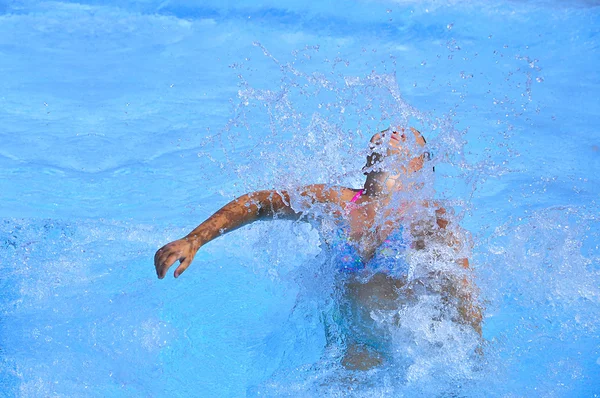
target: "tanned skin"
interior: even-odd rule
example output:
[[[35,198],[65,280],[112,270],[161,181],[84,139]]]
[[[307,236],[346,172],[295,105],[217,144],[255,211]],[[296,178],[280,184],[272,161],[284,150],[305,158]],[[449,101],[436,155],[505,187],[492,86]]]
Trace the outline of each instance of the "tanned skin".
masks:
[[[387,130],[371,137],[371,147],[379,148],[368,157],[364,170],[367,177],[360,197],[351,211],[343,211],[359,190],[322,184],[309,185],[301,188],[295,194],[300,196],[303,210],[317,203],[323,205],[332,216],[349,225],[349,237],[366,263],[395,227],[401,224],[404,213],[412,206],[435,206],[436,224],[444,232],[449,223],[446,217],[446,210],[435,203],[404,203],[400,209],[390,206],[393,192],[402,191],[410,192],[415,188],[408,183],[406,177],[423,169],[424,155],[411,157],[408,131],[399,127],[396,131]],[[217,237],[258,220],[286,219],[297,220],[303,214],[293,209],[290,204],[290,193],[286,191],[266,190],[245,194],[224,206],[183,238],[167,244],[156,252],[154,261],[158,278],[163,279],[173,263],[180,262],[174,273],[175,278],[179,277],[189,266],[200,248]],[[364,306],[366,310],[379,306],[393,305],[398,298],[398,289],[404,285],[404,281],[392,278],[384,274],[376,274],[367,282],[348,281],[346,291],[355,304]],[[481,309],[475,303],[476,291],[469,279],[465,278],[459,282],[453,281],[445,289],[449,295],[458,299],[459,322],[470,325],[481,335]],[[347,369],[364,370],[382,364],[381,354],[369,352],[359,345],[350,344],[342,363]],[[379,166],[382,159],[392,155],[399,159],[395,167],[383,170]],[[410,128],[416,146],[425,147],[425,140],[416,129]],[[449,246],[461,246],[449,233],[446,240]],[[469,262],[466,258],[457,261],[465,268],[469,269]]]

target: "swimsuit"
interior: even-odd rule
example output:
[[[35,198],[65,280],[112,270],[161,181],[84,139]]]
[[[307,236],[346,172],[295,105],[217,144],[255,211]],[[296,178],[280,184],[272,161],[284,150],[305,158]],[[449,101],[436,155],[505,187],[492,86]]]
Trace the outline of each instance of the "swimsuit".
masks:
[[[379,309],[379,299],[391,305],[397,299],[386,297],[385,291],[379,291],[378,286],[362,288],[375,274],[382,273],[395,280],[410,280],[412,271],[407,261],[407,251],[411,244],[403,235],[402,224],[393,230],[375,251],[372,257],[365,261],[361,258],[357,242],[350,239],[348,226],[333,225],[328,223],[326,233],[332,269],[337,270],[343,282],[340,286],[342,290],[339,301],[335,301],[323,317],[328,345],[335,347],[339,343],[346,354],[348,347],[357,347],[379,355],[391,352],[389,335],[386,331],[388,327],[387,321],[381,321],[373,318],[389,312]],[[361,189],[346,205],[344,211],[346,216],[359,207],[356,202],[365,193]],[[398,296],[397,308],[401,309],[403,297]],[[394,281],[385,285],[397,286]]]
[[[361,257],[356,247],[356,243],[351,240],[348,235],[348,231],[344,228],[337,229],[336,234],[330,245],[337,268],[344,272],[351,273],[355,273],[367,269],[374,273],[381,272],[395,276],[406,275],[410,269],[405,259],[405,254],[406,250],[409,246],[406,240],[403,236],[403,227],[399,226],[389,234],[385,240],[376,250],[372,258],[365,262]],[[360,190],[347,205],[345,210],[347,215],[357,207],[356,202],[363,194],[365,190]]]

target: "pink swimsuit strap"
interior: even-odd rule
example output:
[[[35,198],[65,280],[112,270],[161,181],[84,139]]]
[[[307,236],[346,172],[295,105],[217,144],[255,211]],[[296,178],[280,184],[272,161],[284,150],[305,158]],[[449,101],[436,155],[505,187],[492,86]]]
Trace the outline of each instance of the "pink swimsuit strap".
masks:
[[[359,190],[361,191],[357,192],[351,200],[351,201],[349,202],[354,203],[363,195],[364,191],[365,190]]]

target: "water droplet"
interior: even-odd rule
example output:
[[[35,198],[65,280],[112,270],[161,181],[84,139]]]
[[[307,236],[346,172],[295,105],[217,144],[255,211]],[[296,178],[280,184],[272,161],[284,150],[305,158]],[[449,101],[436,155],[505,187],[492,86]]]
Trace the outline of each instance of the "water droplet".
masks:
[[[539,84],[540,83],[544,81],[545,80],[541,77],[537,77],[536,80]]]

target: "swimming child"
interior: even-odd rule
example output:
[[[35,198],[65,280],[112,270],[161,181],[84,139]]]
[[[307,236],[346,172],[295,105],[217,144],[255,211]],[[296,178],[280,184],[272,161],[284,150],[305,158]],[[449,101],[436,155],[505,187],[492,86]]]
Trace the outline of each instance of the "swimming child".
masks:
[[[388,129],[374,135],[370,141],[370,151],[363,169],[366,179],[363,187],[358,189],[320,184],[308,185],[293,191],[264,190],[245,194],[227,204],[183,238],[170,243],[158,250],[155,256],[155,269],[161,280],[176,261],[180,262],[173,274],[177,279],[189,266],[200,248],[217,237],[255,221],[273,219],[298,219],[316,205],[321,206],[320,214],[326,214],[335,222],[337,234],[327,241],[338,269],[344,298],[338,316],[342,318],[345,352],[340,364],[350,370],[366,370],[385,363],[384,335],[373,326],[372,312],[380,310],[393,311],[416,295],[432,289],[441,293],[447,305],[454,306],[456,316],[454,321],[470,327],[481,335],[481,310],[475,299],[476,290],[467,271],[457,277],[432,271],[428,277],[408,281],[409,265],[403,257],[408,247],[418,250],[423,249],[434,238],[457,251],[461,244],[449,228],[445,209],[432,202],[420,200],[397,200],[415,194],[422,187],[415,178],[432,155],[426,150],[426,141],[418,130],[411,128]],[[434,220],[415,220],[407,215],[419,209],[435,209]],[[456,260],[463,272],[469,270],[468,258],[460,258]]]

